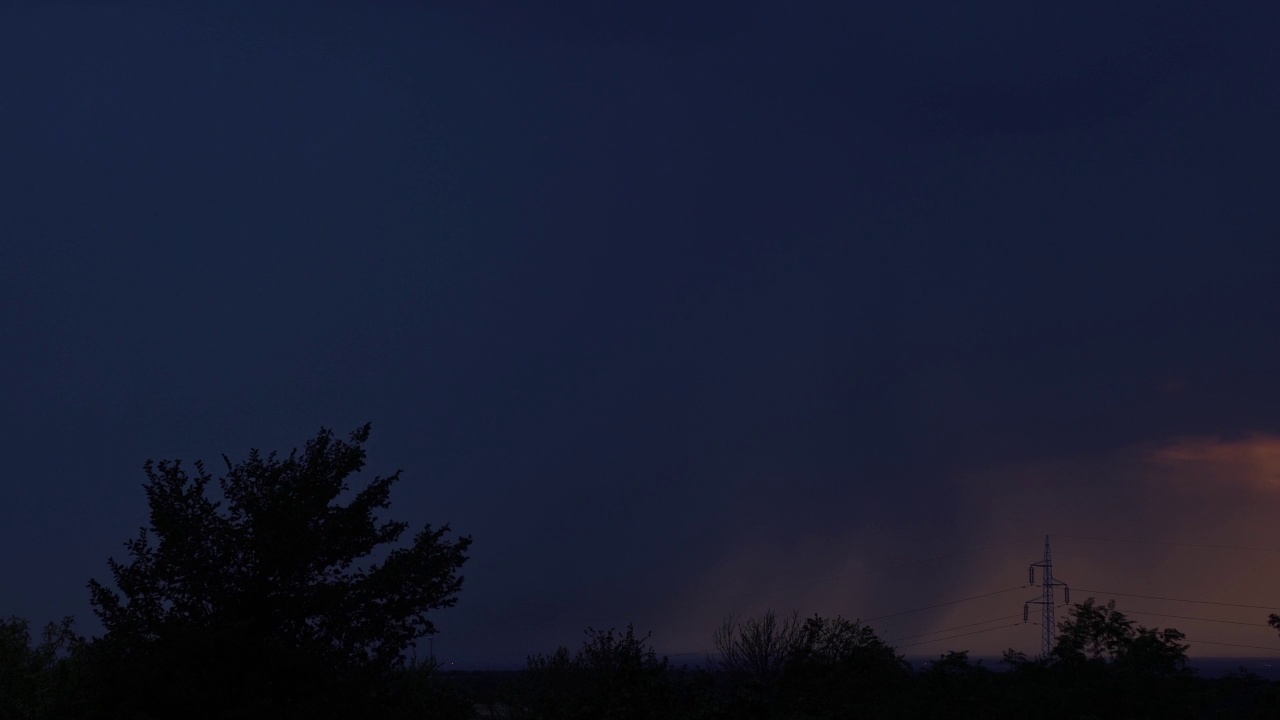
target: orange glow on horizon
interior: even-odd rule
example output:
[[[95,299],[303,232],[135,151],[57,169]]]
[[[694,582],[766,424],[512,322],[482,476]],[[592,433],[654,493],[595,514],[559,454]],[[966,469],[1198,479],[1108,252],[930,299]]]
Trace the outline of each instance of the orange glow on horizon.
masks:
[[[1175,439],[1150,452],[1146,459],[1155,465],[1207,479],[1240,483],[1254,489],[1271,491],[1280,490],[1280,436],[1256,433],[1240,439],[1225,439],[1209,437],[1195,437]]]

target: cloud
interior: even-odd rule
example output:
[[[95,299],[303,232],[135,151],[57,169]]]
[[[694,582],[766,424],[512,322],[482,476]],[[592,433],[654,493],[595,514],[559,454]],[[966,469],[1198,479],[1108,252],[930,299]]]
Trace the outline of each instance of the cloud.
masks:
[[[1144,47],[1140,43],[1109,54],[1082,61],[1069,70],[1050,68],[1051,63],[1027,63],[1011,55],[995,68],[974,66],[969,77],[944,81],[925,94],[917,108],[937,130],[972,135],[1013,135],[1080,128],[1097,125],[1135,112],[1144,107],[1171,78],[1201,63],[1207,51],[1202,43],[1175,40]]]
[[[1191,437],[1175,439],[1153,448],[1147,453],[1147,461],[1160,474],[1185,482],[1211,482],[1218,485],[1238,486],[1264,493],[1280,493],[1280,436],[1256,433],[1243,438],[1227,439],[1212,437]]]

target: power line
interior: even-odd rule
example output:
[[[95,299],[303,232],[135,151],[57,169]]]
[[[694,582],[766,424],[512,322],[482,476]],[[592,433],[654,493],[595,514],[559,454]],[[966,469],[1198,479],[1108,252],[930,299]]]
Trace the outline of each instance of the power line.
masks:
[[[1063,534],[1053,534],[1054,537],[1093,540],[1105,542],[1120,542],[1202,548],[1273,552],[1280,552],[1280,548],[1253,546],[1219,545],[1182,542],[1124,538],[1111,538],[1085,535]]]
[[[1016,623],[1008,625],[1004,625],[950,636],[941,638],[896,646],[896,649],[900,649],[949,640],[957,638],[1009,628],[1018,627],[1024,623]]]
[[[1190,643],[1211,644],[1224,646],[1246,648],[1268,650],[1276,652],[1280,652],[1280,647],[1271,647],[1250,645],[1197,640],[1189,638],[1183,638],[1186,642]]]
[[[1096,593],[1104,595],[1112,595],[1124,597],[1163,600],[1169,601],[1223,606],[1253,609],[1268,610],[1277,611],[1277,606],[1263,606],[1223,602],[1185,599],[1168,597],[1131,594],[1102,590],[1094,590],[1081,588],[1077,588],[1077,592],[1092,593]]]
[[[1018,614],[1011,615],[953,627],[945,629],[908,636],[899,637],[891,641],[886,641],[887,644],[892,644],[903,640],[924,637],[930,635],[939,634],[999,621],[1012,619],[1018,617]]]
[[[1167,618],[1202,621],[1258,627],[1270,627],[1265,623],[1255,623],[1208,618],[1164,614],[1133,611],[1125,614],[1138,615],[1143,615]]]
[[[893,613],[865,619],[863,622],[871,622],[877,620],[909,614],[965,602],[1010,592],[1015,590],[1026,589],[1026,584],[1014,587],[972,596],[960,599]]]
[[[934,562],[1006,546],[1018,541],[1002,542],[894,564],[783,587],[775,587],[724,597],[720,600],[752,596],[866,576],[911,566]],[[1280,552],[1280,548],[1202,544],[1166,541],[1101,537],[1085,535],[1063,534],[1057,537],[1095,540],[1105,542],[1126,542],[1221,549]],[[1266,606],[1135,594],[1077,588],[1078,592],[1157,600],[1260,610],[1278,610],[1280,606]],[[864,622],[871,622],[930,610],[993,596],[1029,587],[1022,585],[959,599],[868,618]],[[1130,614],[1260,627],[1264,624],[1167,614],[1135,612]],[[939,631],[910,636],[898,640],[925,636],[997,621],[989,620]],[[668,654],[670,657],[712,652],[713,649]],[[558,622],[541,625],[538,630],[552,629],[562,624]],[[940,641],[948,638],[937,638],[901,647],[906,647]],[[996,629],[989,629],[953,636],[960,637]],[[675,606],[702,604],[697,601],[688,601]],[[1273,650],[1280,649],[1240,645],[1244,647]],[[1216,643],[1201,641],[1209,644],[1232,645],[1228,643]]]

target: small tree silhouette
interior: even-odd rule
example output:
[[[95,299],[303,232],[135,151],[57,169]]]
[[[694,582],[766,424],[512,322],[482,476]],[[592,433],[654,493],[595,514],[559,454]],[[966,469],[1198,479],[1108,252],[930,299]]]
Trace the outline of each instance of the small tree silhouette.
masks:
[[[537,655],[529,657],[524,679],[526,697],[516,699],[513,717],[594,720],[605,718],[620,720],[665,720],[672,717],[675,694],[668,676],[670,669],[667,657],[659,658],[649,643],[649,636],[638,637],[629,624],[625,632],[601,631],[589,628],[583,646],[571,657],[567,648],[561,647],[549,656]]]
[[[737,679],[764,688],[772,686],[781,675],[785,664],[795,651],[801,639],[803,627],[797,611],[782,619],[772,610],[768,610],[762,616],[742,619],[730,614],[713,633],[713,644],[718,654],[715,666]]]

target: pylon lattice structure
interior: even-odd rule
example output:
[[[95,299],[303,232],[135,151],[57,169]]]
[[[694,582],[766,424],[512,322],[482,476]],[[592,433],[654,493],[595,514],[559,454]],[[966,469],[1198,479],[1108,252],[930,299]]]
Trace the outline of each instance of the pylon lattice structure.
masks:
[[[1064,603],[1069,603],[1069,589],[1066,582],[1055,579],[1053,572],[1049,538],[1046,534],[1042,561],[1029,565],[1029,583],[1035,586],[1035,568],[1039,567],[1042,571],[1041,597],[1024,602],[1024,622],[1029,620],[1029,605],[1039,603],[1042,607],[1041,632],[1041,658],[1048,659],[1055,644],[1056,636],[1055,601],[1054,590],[1057,586],[1063,588]]]

